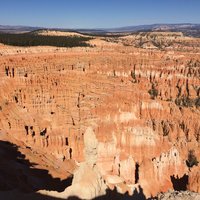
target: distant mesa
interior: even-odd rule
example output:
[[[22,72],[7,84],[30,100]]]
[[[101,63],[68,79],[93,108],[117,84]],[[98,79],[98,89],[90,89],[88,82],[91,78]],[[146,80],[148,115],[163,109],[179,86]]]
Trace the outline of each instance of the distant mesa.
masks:
[[[103,35],[113,33],[123,34],[124,33],[132,33],[144,31],[164,31],[183,32],[185,35],[190,36],[199,37],[200,35],[200,24],[185,23],[181,23],[179,24],[158,24],[144,25],[130,26],[114,28],[107,28],[87,29],[82,29],[52,28],[46,29],[48,28],[43,27],[39,27],[19,26],[6,26],[0,25],[0,32],[5,33],[22,33],[34,31],[43,30],[54,31],[50,33],[52,34],[59,34],[57,33],[61,31],[64,32],[75,32],[87,34]]]
[[[37,30],[32,32],[32,34],[36,35],[51,36],[65,36],[70,37],[68,36],[72,37],[71,36],[88,37],[89,36],[86,36],[80,33],[72,31],[66,31],[54,30],[44,29],[40,29],[42,30]]]

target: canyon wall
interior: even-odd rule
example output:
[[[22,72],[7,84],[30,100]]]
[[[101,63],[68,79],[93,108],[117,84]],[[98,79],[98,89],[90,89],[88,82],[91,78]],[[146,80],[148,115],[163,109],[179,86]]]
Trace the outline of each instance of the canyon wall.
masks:
[[[38,168],[47,169],[52,176],[63,179],[72,174],[84,159],[84,135],[87,128],[92,127],[98,142],[96,164],[109,189],[116,187],[119,192],[124,193],[128,191],[130,196],[138,185],[142,188],[146,197],[155,196],[160,192],[165,192],[169,189],[189,189],[196,192],[200,192],[200,178],[198,161],[200,160],[200,72],[199,39],[195,39],[196,43],[192,40],[195,50],[188,48],[174,50],[170,49],[164,50],[125,46],[120,43],[98,42],[94,48],[78,48],[68,49],[44,47],[42,52],[38,47],[28,48],[27,52],[22,48],[2,47],[0,53],[0,139],[16,144],[29,160],[36,162]]]

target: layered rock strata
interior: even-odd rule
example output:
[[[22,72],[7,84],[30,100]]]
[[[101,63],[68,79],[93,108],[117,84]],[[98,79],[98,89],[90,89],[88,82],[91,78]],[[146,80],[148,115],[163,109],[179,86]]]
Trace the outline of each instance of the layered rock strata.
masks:
[[[87,127],[93,126],[98,143],[97,153],[95,157],[99,172],[112,190],[116,186],[119,192],[129,192],[130,196],[138,185],[142,187],[146,197],[154,196],[161,192],[166,192],[178,182],[188,189],[200,193],[199,183],[200,139],[200,80],[199,39],[187,38],[180,35],[177,40],[187,40],[187,45],[183,43],[177,48],[148,49],[122,45],[122,37],[114,43],[103,41],[97,38],[93,42],[97,46],[93,48],[79,48],[67,49],[47,47],[40,48],[36,47],[26,49],[15,47],[1,47],[0,66],[0,124],[1,140],[7,140],[19,146],[28,159],[36,161],[41,169],[48,169],[50,174],[63,179],[72,174],[79,164],[85,161],[84,154],[84,137]],[[191,151],[197,162],[190,160]],[[166,38],[175,41],[174,45],[178,45],[176,39]],[[80,170],[86,167],[81,165]]]

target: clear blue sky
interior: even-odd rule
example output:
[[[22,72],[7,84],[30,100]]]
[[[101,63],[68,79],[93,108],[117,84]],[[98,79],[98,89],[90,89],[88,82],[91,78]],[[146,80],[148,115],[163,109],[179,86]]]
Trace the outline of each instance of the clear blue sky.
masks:
[[[72,28],[106,28],[126,26],[131,25],[135,25],[159,23],[182,23],[186,22],[195,23],[200,23],[200,0],[0,0],[0,25],[21,25],[36,26],[49,27]]]

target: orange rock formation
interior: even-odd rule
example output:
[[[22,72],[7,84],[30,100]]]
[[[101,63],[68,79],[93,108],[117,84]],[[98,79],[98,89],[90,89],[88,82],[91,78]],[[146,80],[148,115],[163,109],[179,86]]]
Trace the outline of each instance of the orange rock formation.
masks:
[[[47,47],[36,47],[24,48],[0,46],[0,139],[16,144],[27,159],[36,163],[38,168],[47,169],[52,176],[63,179],[74,173],[74,169],[78,167],[80,162],[84,162],[84,133],[88,127],[93,127],[98,143],[96,166],[110,189],[116,187],[119,192],[123,193],[128,191],[130,195],[139,184],[147,197],[154,196],[175,187],[176,183],[181,182],[186,188],[196,192],[200,192],[200,166],[187,166],[189,152],[193,151],[193,157],[200,161],[200,60],[199,51],[200,43],[199,39],[188,38],[178,35],[178,41],[174,38],[169,38],[164,41],[178,48],[171,49],[165,45],[162,49],[156,48],[149,48],[143,44],[140,49],[132,46],[124,46],[124,39],[129,45],[136,41],[126,37],[118,38],[118,41],[103,41],[98,38],[91,42],[97,46],[93,48],[75,48],[71,49]]]

